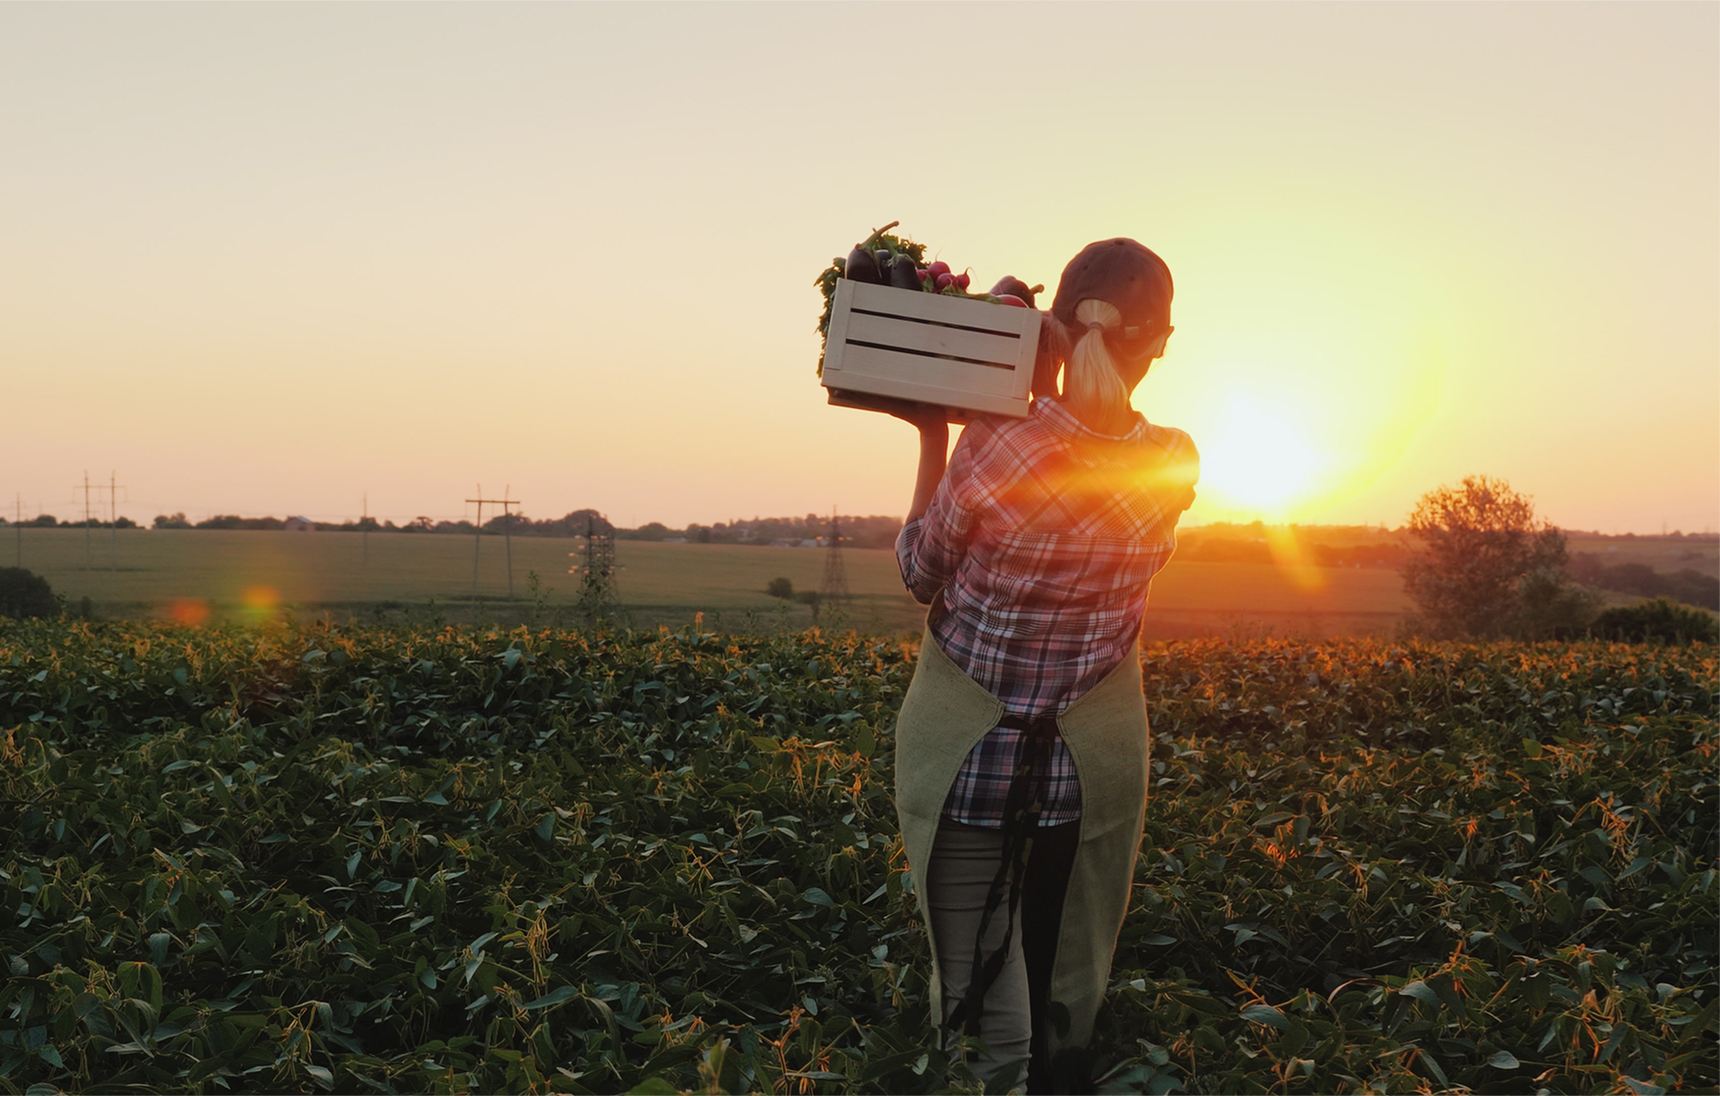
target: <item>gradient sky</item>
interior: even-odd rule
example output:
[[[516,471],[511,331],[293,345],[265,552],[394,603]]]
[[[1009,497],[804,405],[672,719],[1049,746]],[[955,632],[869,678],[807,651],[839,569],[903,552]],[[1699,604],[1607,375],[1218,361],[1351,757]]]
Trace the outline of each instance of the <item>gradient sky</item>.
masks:
[[[1191,431],[1206,472],[1192,519],[1400,524],[1422,492],[1474,472],[1504,477],[1561,526],[1605,531],[1720,528],[1720,12],[1717,4],[1037,5],[12,5],[0,18],[0,502],[76,517],[82,473],[126,484],[122,514],[303,513],[322,519],[377,515],[461,517],[477,482],[541,518],[592,505],[625,526],[825,511],[903,513],[915,454],[911,428],[880,415],[827,407],[815,378],[818,271],[888,220],[985,285],[1008,272],[1053,286],[1065,261],[1090,240],[1130,234],[1160,252],[1176,275],[1175,337],[1134,401],[1149,418]]]

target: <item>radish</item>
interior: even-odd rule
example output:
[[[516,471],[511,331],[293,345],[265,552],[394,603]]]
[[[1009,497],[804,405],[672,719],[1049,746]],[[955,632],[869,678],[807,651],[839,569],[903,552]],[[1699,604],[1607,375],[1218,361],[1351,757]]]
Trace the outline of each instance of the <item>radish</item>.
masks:
[[[1025,301],[1015,295],[1009,294],[995,295],[995,300],[999,303],[1010,306],[1024,308],[1028,307]]]
[[[928,265],[927,269],[934,278],[938,276],[951,273],[951,269],[948,264],[940,260],[937,260]]]
[[[970,273],[964,272],[953,277],[953,284],[958,288],[965,291],[971,282]]]
[[[947,288],[954,283],[954,276],[947,270],[936,275],[936,287],[940,290]]]

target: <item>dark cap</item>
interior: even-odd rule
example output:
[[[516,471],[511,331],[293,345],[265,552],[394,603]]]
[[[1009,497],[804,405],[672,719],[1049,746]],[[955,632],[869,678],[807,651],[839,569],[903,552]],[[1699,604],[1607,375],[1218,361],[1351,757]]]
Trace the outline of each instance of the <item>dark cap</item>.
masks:
[[[1089,244],[1068,264],[1063,272],[1050,312],[1065,325],[1074,325],[1076,309],[1082,300],[1097,299],[1111,303],[1122,314],[1122,327],[1140,329],[1136,334],[1145,335],[1168,326],[1174,285],[1168,267],[1158,255],[1131,238],[1115,238]]]

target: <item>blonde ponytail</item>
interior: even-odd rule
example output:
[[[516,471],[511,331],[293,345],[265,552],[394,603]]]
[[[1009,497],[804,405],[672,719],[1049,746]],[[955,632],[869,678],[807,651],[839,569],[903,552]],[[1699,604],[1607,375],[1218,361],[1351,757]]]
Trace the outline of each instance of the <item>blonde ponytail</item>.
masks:
[[[1065,375],[1065,395],[1073,405],[1087,409],[1105,420],[1125,415],[1130,411],[1129,391],[1118,371],[1102,334],[1094,325],[1107,330],[1115,329],[1122,323],[1122,315],[1114,305],[1100,299],[1085,299],[1078,304],[1075,314],[1078,338],[1068,359],[1068,368]]]

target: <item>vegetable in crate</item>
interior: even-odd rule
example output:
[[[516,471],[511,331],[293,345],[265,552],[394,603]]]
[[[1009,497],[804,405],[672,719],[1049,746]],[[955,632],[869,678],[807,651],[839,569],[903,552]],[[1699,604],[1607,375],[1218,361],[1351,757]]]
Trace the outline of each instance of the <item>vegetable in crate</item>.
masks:
[[[1044,291],[1044,284],[1029,287],[1022,280],[1011,275],[1003,277],[990,291],[990,295],[1008,304],[1017,304],[1033,308],[1036,295]]]
[[[845,278],[868,284],[884,285],[903,290],[918,290],[1008,306],[1032,308],[1035,294],[1043,291],[1044,285],[1029,288],[1023,281],[1012,276],[1003,278],[990,293],[970,293],[971,272],[955,272],[947,262],[939,260],[924,265],[924,246],[906,238],[889,234],[900,223],[892,221],[855,245],[846,258],[837,258],[816,280],[824,301],[818,327],[822,339],[827,335],[837,283]],[[821,345],[818,373],[822,377],[824,354]]]

